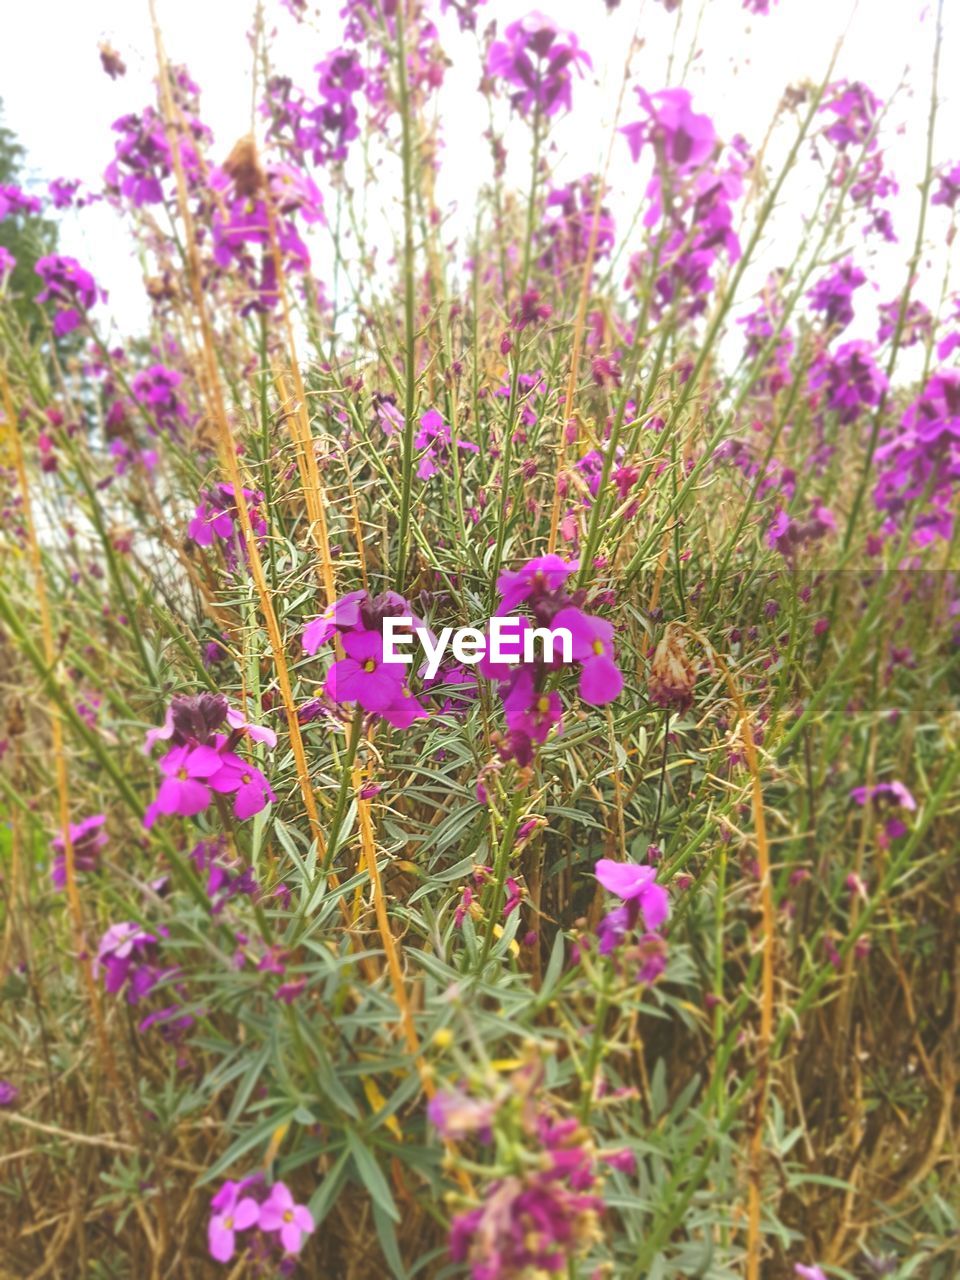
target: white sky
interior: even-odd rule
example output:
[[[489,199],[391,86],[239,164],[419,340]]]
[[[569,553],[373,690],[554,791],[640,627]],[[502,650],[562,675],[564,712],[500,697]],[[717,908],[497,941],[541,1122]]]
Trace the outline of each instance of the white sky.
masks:
[[[865,334],[875,331],[873,302],[889,300],[899,289],[915,233],[926,131],[934,21],[931,3],[912,0],[781,0],[768,17],[750,17],[736,0],[683,1],[674,76],[665,78],[677,20],[653,0],[626,0],[609,16],[602,0],[540,0],[539,8],[576,32],[594,61],[594,77],[574,85],[574,114],[559,121],[553,133],[557,179],[565,181],[602,166],[630,35],[638,28],[645,43],[634,63],[632,80],[652,91],[677,82],[699,20],[699,55],[686,76],[696,109],[712,115],[722,138],[739,131],[758,147],[786,85],[822,77],[835,40],[848,29],[835,75],[864,80],[884,100],[903,82],[881,140],[902,186],[891,206],[900,244],[887,247],[874,236],[863,242],[858,233],[846,243],[878,288],[871,301],[860,290],[858,325]],[[113,153],[112,120],[153,100],[154,57],[146,0],[33,0],[15,5],[9,0],[0,52],[0,84],[5,120],[27,149],[32,186],[57,175],[95,184]],[[185,62],[202,90],[202,116],[215,132],[214,160],[222,160],[251,123],[250,50],[246,37],[256,0],[157,0],[170,60]],[[475,191],[489,173],[485,103],[476,92],[479,70],[472,35],[461,36],[452,13],[437,20],[443,42],[453,60],[440,100],[446,142],[440,202],[457,205],[452,226],[472,230]],[[122,331],[138,327],[144,315],[138,268],[126,232],[111,210],[101,207],[64,218],[61,249],[80,258],[111,293],[110,307]],[[341,0],[323,0],[313,25],[298,26],[274,0],[265,0],[269,19],[278,29],[275,64],[311,94],[316,88],[312,68],[339,41]],[[960,91],[956,74],[960,52],[960,2],[945,0],[945,47],[941,65],[941,109],[934,150],[937,161],[960,161]],[[801,214],[812,205],[818,171],[809,163],[789,192],[756,281],[791,257]],[[611,179],[619,191],[612,203],[619,227],[625,230],[646,181],[619,139]],[[128,65],[127,77],[112,83],[100,69],[97,45],[102,38],[114,45]],[[495,16],[502,25],[536,7],[516,0],[491,0],[480,12],[481,26]],[[510,172],[525,187],[526,130],[515,120],[507,132],[513,153]],[[939,248],[918,292],[933,309],[937,304],[944,251]],[[931,241],[941,247],[949,216],[933,207],[927,225]],[[393,185],[382,181],[386,217],[396,223]],[[636,118],[631,93],[622,123]]]

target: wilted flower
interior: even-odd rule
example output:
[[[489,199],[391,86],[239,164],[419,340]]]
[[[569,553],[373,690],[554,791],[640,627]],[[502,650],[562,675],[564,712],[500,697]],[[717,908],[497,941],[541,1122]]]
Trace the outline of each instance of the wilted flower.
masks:
[[[697,676],[697,667],[687,654],[685,633],[682,624],[669,623],[656,649],[649,670],[647,682],[648,695],[652,703],[681,714],[692,705],[694,688]]]

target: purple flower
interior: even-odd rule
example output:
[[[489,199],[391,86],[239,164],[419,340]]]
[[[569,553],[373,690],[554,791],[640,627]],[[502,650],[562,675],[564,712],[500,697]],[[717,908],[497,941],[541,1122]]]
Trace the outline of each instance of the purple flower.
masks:
[[[50,255],[39,258],[34,269],[42,280],[45,287],[37,295],[37,303],[53,301],[57,308],[53,323],[54,336],[61,337],[73,331],[81,324],[84,314],[94,306],[98,299],[106,296],[96,284],[91,274],[80,266],[76,259],[61,255]]]
[[[822,1269],[817,1265],[808,1266],[797,1262],[794,1266],[795,1274],[805,1280],[828,1280]]]
[[[253,1226],[258,1220],[261,1210],[257,1201],[251,1197],[241,1195],[245,1184],[227,1180],[210,1203],[212,1212],[208,1227],[208,1245],[210,1256],[219,1262],[229,1262],[234,1255],[236,1246],[236,1232],[245,1230]]]
[[[0,288],[3,285],[7,277],[12,273],[16,266],[16,260],[11,252],[4,246],[0,244]]]
[[[498,612],[501,616],[509,616],[516,607],[525,601],[537,599],[560,588],[579,567],[576,561],[567,562],[555,554],[549,554],[532,559],[518,571],[503,571],[498,578],[497,589],[501,597],[501,603]]]
[[[866,282],[866,275],[852,263],[852,259],[848,259],[820,280],[808,293],[811,309],[823,313],[825,325],[829,328],[843,329],[852,321],[854,313],[852,303],[852,293]]]
[[[176,746],[159,760],[159,767],[165,776],[154,802],[148,806],[144,818],[144,827],[151,828],[160,814],[190,817],[201,812],[211,803],[210,780],[222,767],[221,756],[213,747],[203,745],[195,746],[185,745]]]
[[[5,1079],[0,1079],[0,1107],[11,1107],[16,1103],[19,1097],[19,1089],[9,1081]]]
[[[669,917],[669,898],[666,890],[655,881],[656,871],[653,867],[613,861],[608,859],[600,859],[595,866],[596,877],[603,887],[627,903],[638,903],[648,930],[655,930]]]
[[[70,841],[72,847],[75,872],[87,872],[96,870],[99,864],[100,850],[107,845],[107,837],[102,829],[106,820],[102,813],[85,819],[76,824],[71,824],[69,829]],[[64,889],[66,882],[66,864],[65,843],[62,834],[56,836],[50,843],[56,855],[51,872],[51,878],[55,888]]]
[[[504,711],[507,724],[512,731],[522,733],[538,744],[544,742],[553,726],[562,724],[562,704],[558,693],[537,690],[533,673],[527,669],[521,669],[510,692],[504,699]]]
[[[234,815],[241,820],[245,820],[262,811],[268,802],[274,802],[276,797],[263,773],[232,752],[222,751],[219,756],[220,768],[206,779],[207,785],[215,792],[234,795]]]
[[[900,319],[901,307],[901,299],[895,299],[888,303],[880,305],[879,312],[881,321],[877,337],[881,343],[892,337],[900,325],[900,343],[901,347],[909,347],[926,338],[930,335],[933,325],[933,318],[928,308],[918,300],[910,301],[904,309],[902,323]]]
[[[714,125],[708,116],[694,112],[691,108],[691,94],[685,89],[679,88],[663,90],[650,94],[639,85],[635,90],[646,115],[645,119],[623,127],[621,131],[627,139],[633,160],[638,161],[644,146],[651,145],[656,149],[658,160],[679,174],[687,173],[699,167],[713,154],[717,140]]]
[[[307,624],[302,635],[303,650],[312,655],[338,631],[352,630],[359,625],[360,607],[366,596],[364,591],[360,590],[349,593],[330,604],[319,617]]]
[[[871,787],[861,786],[851,790],[850,796],[858,805],[863,806],[870,800],[882,799],[911,812],[916,811],[917,806],[914,798],[906,786],[897,780],[892,782],[875,784]]]
[[[931,204],[942,205],[954,209],[960,197],[960,163],[951,168],[943,167],[936,174],[939,184],[938,189],[931,198]]]
[[[827,408],[837,414],[840,422],[845,425],[856,421],[865,407],[872,408],[879,404],[888,387],[888,380],[877,364],[870,344],[862,341],[853,341],[841,345],[834,353],[821,353],[812,364],[809,379],[811,390],[823,389]]]
[[[504,32],[504,40],[492,42],[486,68],[489,76],[503,79],[517,90],[510,95],[512,106],[526,117],[536,110],[550,117],[562,108],[571,109],[572,68],[583,75],[580,63],[592,68],[592,61],[585,51],[580,50],[575,34],[560,30],[552,19],[533,11],[525,18],[510,24]]]
[[[399,692],[391,703],[381,712],[383,719],[396,728],[406,729],[416,720],[429,718],[429,712],[417,698],[406,683],[401,683]]]
[[[913,500],[929,492],[930,508],[918,514],[914,536],[915,542],[922,544],[938,536],[948,541],[952,535],[953,520],[952,507],[956,484],[960,476],[960,374],[951,370],[933,374],[921,394],[908,408],[899,424],[876,452],[879,476],[874,492],[875,505],[895,516],[906,509]]]
[[[289,1253],[299,1253],[304,1238],[314,1231],[314,1222],[308,1209],[294,1201],[292,1194],[283,1182],[273,1184],[270,1195],[260,1208],[258,1226],[262,1232],[278,1232],[282,1247]]]
[[[41,211],[41,201],[36,197],[30,195],[18,186],[11,184],[0,184],[0,222],[13,214],[35,214]]]
[[[583,700],[593,705],[605,705],[618,697],[624,685],[623,677],[614,659],[613,624],[604,619],[584,614],[578,608],[568,607],[558,611],[553,621],[554,628],[567,628],[572,636],[572,659],[583,664],[579,684],[579,692]]]
[[[97,955],[92,965],[95,978],[103,971],[105,990],[110,994],[116,994],[123,986],[138,956],[147,951],[158,941],[156,936],[143,930],[135,922],[122,922],[109,927],[101,938]],[[141,979],[129,993],[131,1003],[144,994],[152,983]],[[154,975],[149,970],[151,980]]]
[[[878,118],[881,102],[862,82],[850,82],[842,80],[828,87],[819,112],[832,114],[836,119],[824,130],[824,135],[841,150],[852,144],[859,146],[867,142]]]
[[[397,700],[404,680],[405,666],[401,664],[385,663],[383,659],[383,637],[376,631],[353,631],[343,637],[343,647],[347,656],[332,665],[327,675],[325,690],[334,701],[344,703],[357,703],[367,712],[383,712]]]

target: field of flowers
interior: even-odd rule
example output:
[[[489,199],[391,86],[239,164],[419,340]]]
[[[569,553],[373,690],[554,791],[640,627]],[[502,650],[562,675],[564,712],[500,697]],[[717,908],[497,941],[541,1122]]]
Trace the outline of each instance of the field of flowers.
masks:
[[[286,0],[251,14],[252,132],[213,138],[199,90],[154,18],[155,99],[128,100],[123,50],[99,48],[119,106],[97,190],[66,177],[0,183],[0,1272],[3,1278],[469,1277],[473,1280],[768,1280],[960,1276],[960,678],[959,674],[960,301],[948,274],[960,198],[960,151],[936,124],[950,53],[935,5],[925,16],[930,100],[912,147],[926,161],[906,219],[894,218],[885,103],[863,82],[838,77],[827,46],[819,82],[790,85],[754,137],[724,137],[688,74],[701,52],[686,0],[647,0],[592,173],[572,172],[553,134],[595,76],[590,37],[623,12],[617,0],[584,0],[577,35],[546,12],[493,21],[483,0],[339,0],[339,45],[320,46],[308,0]],[[94,262],[58,253],[58,216],[112,205],[151,317],[141,333],[118,334]],[[488,129],[467,139],[435,109],[450,39],[469,44]],[[469,147],[482,187],[466,231],[452,232],[435,190],[447,149]],[[674,22],[679,36],[658,84],[633,73],[644,22]],[[489,641],[494,617],[572,641],[510,660]],[[286,23],[316,50],[312,82],[298,86],[276,62],[274,36]],[[384,621],[405,618],[424,633],[408,665],[388,661]],[[718,0],[732,24],[777,22],[777,0]],[[893,291],[873,278],[878,247],[897,263]],[[819,187],[795,205],[800,166],[814,167]],[[388,241],[368,210],[386,202]],[[455,648],[445,627],[477,629]],[[797,234],[773,234],[786,207]]]

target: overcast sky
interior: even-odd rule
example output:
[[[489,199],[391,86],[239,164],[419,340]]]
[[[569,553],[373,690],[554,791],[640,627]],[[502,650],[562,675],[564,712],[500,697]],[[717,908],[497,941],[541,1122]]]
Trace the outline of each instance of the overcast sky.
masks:
[[[930,3],[907,0],[781,0],[768,17],[750,17],[736,0],[683,1],[681,25],[654,0],[626,0],[609,16],[602,0],[540,0],[540,9],[575,30],[594,60],[594,75],[574,87],[574,113],[553,129],[555,174],[565,181],[602,166],[630,35],[637,29],[645,44],[634,61],[633,81],[652,91],[666,86],[669,54],[677,41],[672,83],[678,82],[697,23],[701,51],[685,76],[696,108],[712,114],[721,137],[739,132],[759,147],[786,85],[823,76],[835,40],[847,32],[836,75],[864,80],[883,99],[898,91],[882,141],[902,188],[892,207],[899,246],[851,240],[876,289],[873,301],[886,301],[898,291],[915,233],[928,106],[934,15]],[[8,14],[0,50],[0,82],[5,120],[28,150],[31,185],[59,175],[96,184],[112,154],[111,122],[151,100],[154,59],[146,0],[32,0]],[[202,115],[215,134],[214,158],[220,161],[251,124],[249,29],[255,0],[157,0],[169,56],[186,64],[202,89]],[[451,226],[473,227],[474,192],[489,173],[488,149],[480,137],[486,125],[486,105],[476,91],[479,70],[473,37],[460,34],[452,13],[437,19],[443,41],[453,60],[440,100],[446,146],[439,194],[442,205],[457,208]],[[112,211],[104,207],[64,219],[61,248],[83,260],[111,292],[110,306],[122,330],[137,326],[143,315],[138,268],[125,232]],[[310,25],[298,26],[281,7],[265,0],[270,24],[277,27],[276,64],[310,92],[315,88],[312,66],[339,42],[341,0],[323,4]],[[960,2],[947,0],[936,158],[960,161],[960,89],[956,73],[960,51]],[[809,161],[792,187],[763,257],[764,272],[789,258],[803,211],[811,206],[819,172]],[[644,186],[622,139],[617,142],[613,207],[619,225],[626,227]],[[127,76],[113,83],[101,71],[96,45],[106,38],[127,62]],[[495,17],[502,25],[532,8],[515,0],[493,0],[480,11],[482,24]],[[527,139],[521,122],[509,125],[515,175],[520,182]],[[937,250],[920,294],[936,306],[943,249]],[[942,245],[947,214],[933,208],[929,223],[930,241]],[[385,189],[385,215],[395,221],[394,192]],[[866,331],[873,330],[873,314],[857,316]],[[637,116],[627,107],[624,122]]]

